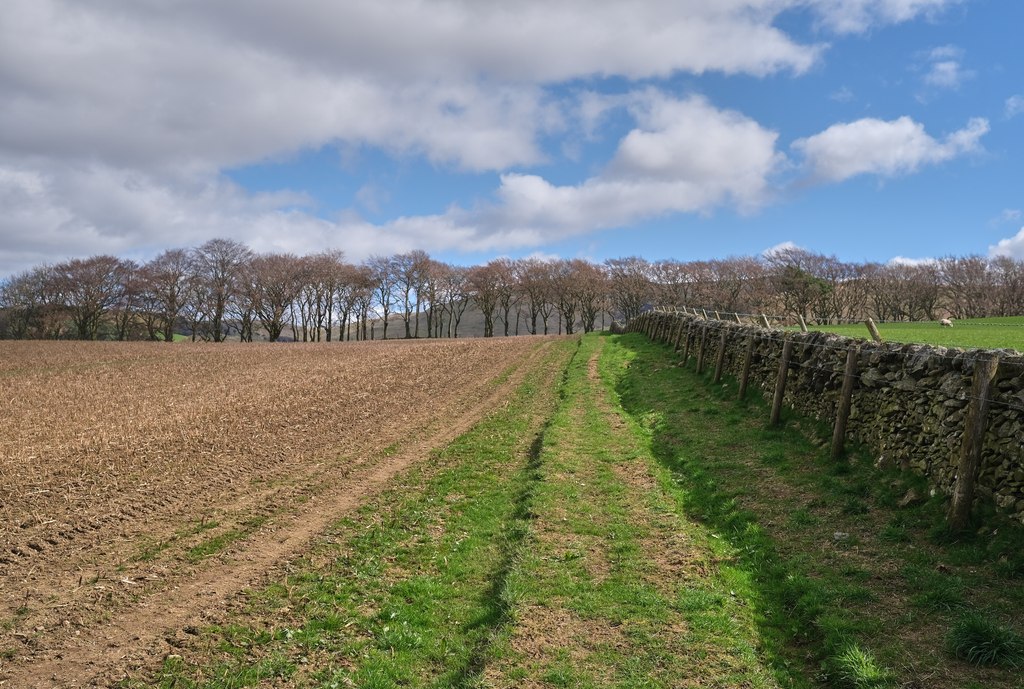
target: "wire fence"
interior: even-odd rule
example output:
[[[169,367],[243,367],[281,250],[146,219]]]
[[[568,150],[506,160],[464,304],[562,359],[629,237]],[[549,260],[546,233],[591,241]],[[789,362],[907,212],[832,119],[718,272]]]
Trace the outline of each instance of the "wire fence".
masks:
[[[718,334],[716,380],[721,374],[727,354],[731,353],[729,368],[737,369],[737,351],[745,349],[740,391],[746,390],[755,351],[758,365],[754,376],[769,393],[773,368],[778,367],[772,415],[773,421],[779,418],[779,408],[784,397],[788,369],[803,370],[804,386],[817,379],[820,388],[815,401],[821,409],[821,387],[838,392],[835,408],[837,433],[832,442],[841,448],[846,427],[842,395],[894,392],[901,395],[913,394],[935,402],[957,401],[954,406],[942,406],[944,416],[924,422],[920,417],[914,435],[924,432],[924,426],[942,427],[943,419],[964,408],[962,447],[958,461],[944,463],[955,468],[954,496],[960,495],[957,486],[965,474],[972,473],[970,503],[973,499],[973,483],[981,465],[991,408],[999,424],[1009,421],[1016,444],[1010,443],[1009,456],[991,457],[994,451],[989,447],[989,463],[998,461],[1017,470],[1024,469],[1024,390],[1021,382],[1024,372],[1024,356],[1010,350],[980,350],[936,349],[928,345],[870,342],[825,332],[789,333],[761,325],[743,324],[740,318],[714,320],[700,313],[647,312],[629,326],[684,351],[684,364],[696,346],[698,372],[715,344],[709,340]],[[1024,486],[995,486],[995,490],[1009,489],[1012,504],[1024,504]],[[932,377],[958,376],[941,387],[937,378],[929,385],[917,385],[927,372]],[[1013,380],[1016,387],[1009,386],[990,385],[995,380]],[[860,372],[860,360],[881,357]],[[808,395],[809,389],[791,392],[791,399]],[[852,384],[839,391],[835,383],[849,379]],[[989,379],[978,384],[982,370],[990,370]],[[848,357],[854,356],[853,373],[849,372]],[[894,438],[891,442],[907,444],[906,438]],[[828,378],[830,385],[820,386],[822,376]],[[1004,369],[1003,378],[996,378],[1001,365]],[[909,410],[904,416],[911,419],[916,414]],[[792,356],[792,348],[799,348],[797,356]],[[819,355],[808,355],[808,351],[819,351]],[[1018,517],[1024,520],[1024,508]]]

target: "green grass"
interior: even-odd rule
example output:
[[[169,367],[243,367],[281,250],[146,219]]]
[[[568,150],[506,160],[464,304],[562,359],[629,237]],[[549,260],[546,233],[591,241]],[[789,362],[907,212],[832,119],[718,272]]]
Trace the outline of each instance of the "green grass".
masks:
[[[928,687],[1020,687],[1015,674],[1004,671],[979,671],[947,651],[946,635],[958,617],[972,610],[1019,634],[1020,587],[1013,580],[1024,541],[1021,527],[992,514],[978,516],[989,524],[987,532],[943,540],[935,535],[945,516],[942,496],[904,509],[897,508],[898,498],[912,486],[927,495],[921,479],[908,474],[878,472],[871,457],[854,452],[840,465],[828,460],[828,429],[791,414],[783,428],[767,428],[768,406],[754,395],[737,403],[735,380],[711,386],[709,372],[695,376],[692,358],[686,367],[677,366],[678,354],[631,333],[617,340],[632,353],[630,363],[618,386],[623,405],[636,419],[649,419],[653,425],[652,450],[688,493],[687,514],[715,529],[738,553],[734,566],[751,582],[759,602],[760,638],[766,648],[776,648],[787,667],[804,667],[805,676],[841,686],[910,686],[922,676],[929,676]]]
[[[1024,316],[1018,317],[976,319],[955,321],[952,328],[940,326],[938,322],[883,323],[876,325],[884,341],[908,343],[917,343],[964,348],[999,349],[1009,348],[1024,352]],[[809,326],[809,330],[819,330],[862,339],[871,339],[866,326],[862,323],[837,325]]]
[[[539,465],[541,477],[532,501],[531,541],[509,582],[516,595],[512,610],[517,622],[491,652],[492,680],[497,686],[636,687],[722,686],[777,687],[772,666],[764,657],[755,619],[754,591],[746,577],[728,564],[737,554],[705,526],[681,517],[685,494],[650,452],[652,426],[659,422],[654,416],[637,422],[623,417],[611,389],[591,379],[589,361],[598,355],[602,377],[609,381],[621,374],[627,352],[604,338],[587,338],[568,372],[563,401],[547,428]],[[536,639],[552,639],[549,645],[537,644]]]

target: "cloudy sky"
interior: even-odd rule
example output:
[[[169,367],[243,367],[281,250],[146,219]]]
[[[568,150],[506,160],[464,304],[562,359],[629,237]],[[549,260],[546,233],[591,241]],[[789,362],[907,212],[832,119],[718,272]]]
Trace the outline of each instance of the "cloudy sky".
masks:
[[[443,260],[470,265],[499,255],[604,258],[631,255],[686,260],[758,253],[785,242],[855,261],[1003,253],[1024,258],[1024,50],[1019,49],[1024,4],[1015,0],[296,0],[4,0],[0,21],[0,276],[68,257],[107,253],[144,260],[165,248],[195,246],[215,236],[242,240],[258,251],[344,250],[352,260],[420,248]]]

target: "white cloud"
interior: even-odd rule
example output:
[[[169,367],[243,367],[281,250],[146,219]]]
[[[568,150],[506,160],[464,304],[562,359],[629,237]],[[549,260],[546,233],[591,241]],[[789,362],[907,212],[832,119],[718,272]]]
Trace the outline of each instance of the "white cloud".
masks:
[[[1002,239],[995,245],[989,246],[989,255],[993,257],[1000,256],[1006,256],[1018,259],[1024,260],[1024,227],[1020,227],[1022,228],[1012,237]]]
[[[941,163],[961,155],[979,150],[979,139],[990,130],[986,119],[972,118],[964,128],[950,134],[942,142],[926,134],[923,125],[905,116],[891,121],[869,118],[833,125],[821,133],[793,142],[793,148],[805,156],[805,163],[812,176],[820,181],[838,182],[860,174],[874,174],[890,177],[914,172],[922,166]]]
[[[841,103],[846,103],[852,101],[855,97],[853,92],[848,87],[844,86],[830,95],[831,99]]]
[[[293,0],[221,0],[217,2],[5,0],[0,27],[0,272],[66,256],[108,252],[128,255],[227,235],[261,247],[301,251],[342,245],[356,256],[394,248],[538,246],[551,238],[673,212],[706,212],[725,204],[754,209],[769,197],[768,179],[785,160],[775,149],[776,134],[740,114],[715,109],[704,101],[634,94],[575,107],[559,87],[570,81],[614,76],[632,80],[714,72],[751,75],[803,74],[817,65],[828,46],[800,40],[776,25],[783,13],[811,11],[830,30],[845,33],[913,19],[952,4],[951,0],[649,0],[627,3],[599,0],[484,2],[477,0]],[[378,228],[356,217],[318,218],[302,194],[251,194],[225,180],[224,170],[326,147],[353,150],[367,147],[459,170],[504,172],[495,203],[418,218],[399,218]],[[607,109],[627,107],[638,122],[606,168],[576,185],[556,186],[537,176],[508,172],[547,161],[549,136],[563,133],[581,116],[584,135],[593,134]],[[371,209],[375,198],[367,189],[358,200]]]
[[[1024,216],[1024,212],[1019,209],[1003,209],[999,215],[991,220],[991,224],[999,224],[1014,223],[1018,221]]]
[[[874,26],[905,22],[920,16],[934,16],[950,7],[960,4],[962,0],[809,0],[819,13],[823,24],[837,33],[860,33],[868,30]]]
[[[940,88],[957,89],[965,80],[972,78],[975,73],[969,70],[965,70],[956,60],[945,60],[932,63],[929,70],[924,77],[924,83]]]
[[[806,250],[804,247],[800,246],[793,242],[788,240],[777,244],[762,251],[762,256],[769,257],[782,253],[795,250],[800,251]]]
[[[901,256],[892,257],[888,262],[889,265],[904,265],[913,267],[933,265],[937,263],[936,259],[931,257],[919,258],[913,258]]]
[[[954,45],[944,45],[932,49],[923,56],[926,63],[926,70],[923,77],[924,83],[929,86],[941,89],[958,89],[963,82],[973,78],[977,74],[972,70],[965,69],[960,63],[965,51]]]
[[[726,205],[752,210],[770,199],[769,180],[785,159],[776,149],[776,134],[737,112],[718,109],[699,96],[677,99],[652,89],[628,95],[623,101],[637,126],[623,137],[606,168],[577,185],[558,186],[535,174],[503,173],[494,201],[467,208],[456,206],[438,215],[403,217],[375,226],[352,214],[328,221],[309,214],[310,199],[290,194],[254,196],[214,176],[201,184],[188,184],[109,167],[89,167],[49,176],[14,173],[0,177],[0,198],[29,217],[17,234],[36,237],[34,255],[124,253],[130,248],[158,244],[161,236],[172,235],[177,245],[195,244],[210,236],[226,236],[248,242],[254,249],[307,252],[323,246],[338,246],[356,260],[372,253],[413,249],[483,251],[539,247],[552,241],[671,213],[705,213]],[[19,258],[0,249],[0,270]]]
[[[1005,103],[1005,117],[1008,119],[1024,113],[1024,96],[1020,95],[1015,95],[1008,98]]]

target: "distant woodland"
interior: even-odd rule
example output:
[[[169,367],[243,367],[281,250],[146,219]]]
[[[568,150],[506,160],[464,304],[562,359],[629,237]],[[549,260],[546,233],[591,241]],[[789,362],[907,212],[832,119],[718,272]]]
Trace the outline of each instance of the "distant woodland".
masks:
[[[483,322],[483,336],[591,331],[605,313],[625,321],[652,307],[695,307],[729,313],[762,313],[823,324],[872,318],[880,322],[1024,315],[1024,261],[1007,257],[953,256],[917,263],[849,263],[798,248],[782,248],[761,256],[733,257],[709,261],[645,260],[634,256],[595,263],[580,259],[496,259],[484,265],[465,267],[442,263],[422,251],[375,257],[360,263],[348,262],[340,250],[301,256],[285,253],[258,254],[233,239],[214,239],[196,248],[167,250],[144,264],[106,254],[37,267],[0,281],[0,339],[161,340],[280,340],[318,341],[457,336],[468,309]]]

